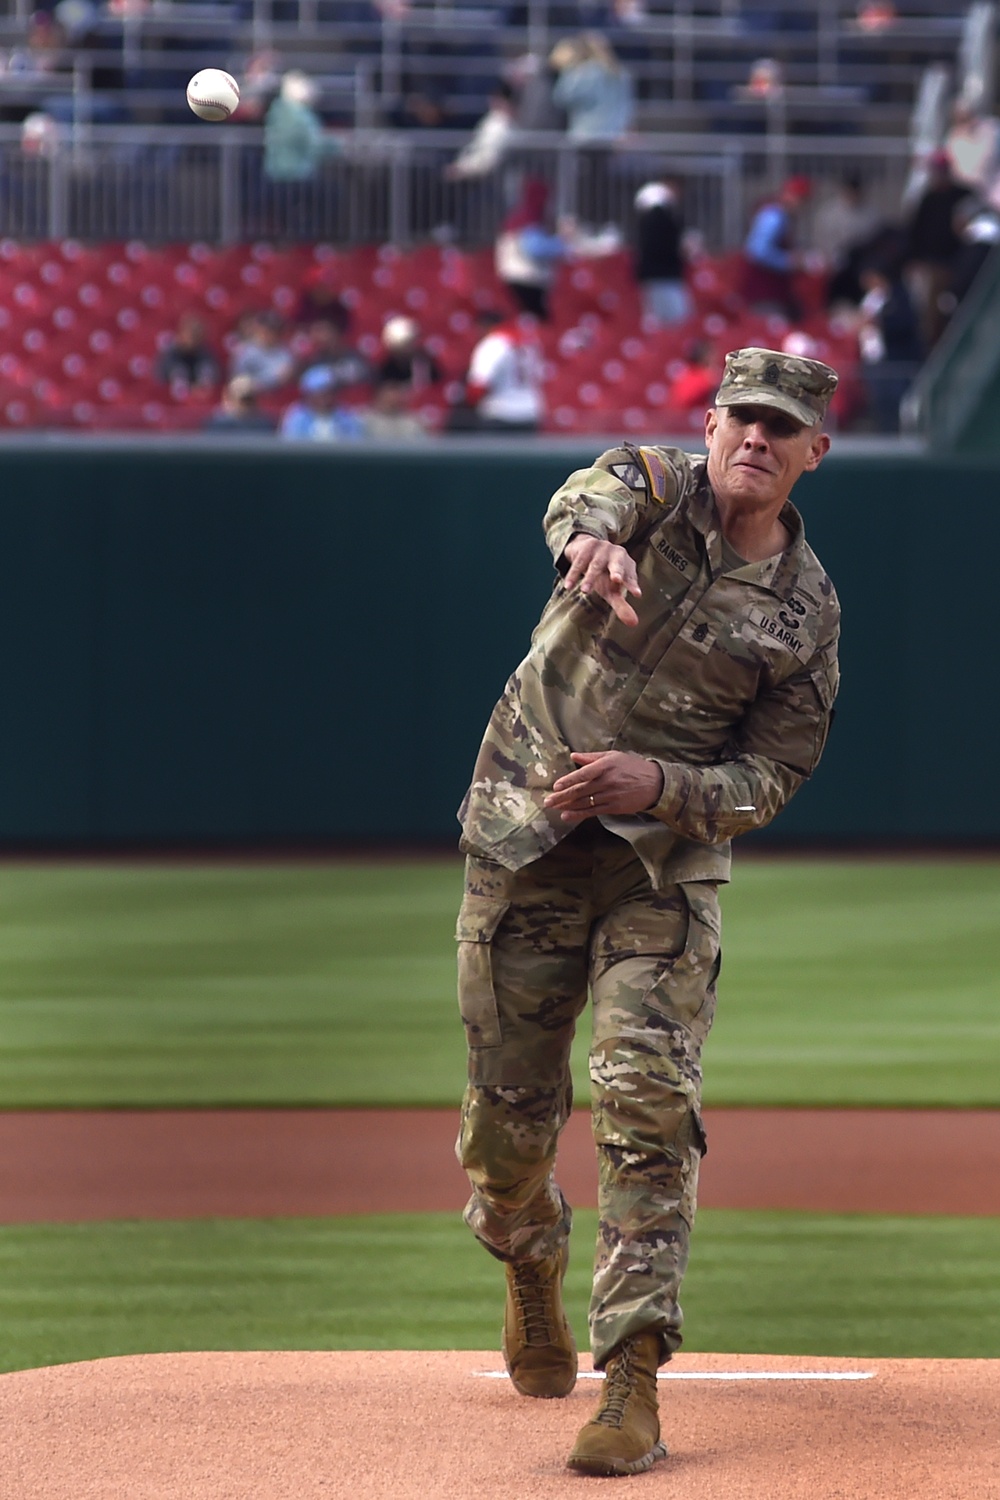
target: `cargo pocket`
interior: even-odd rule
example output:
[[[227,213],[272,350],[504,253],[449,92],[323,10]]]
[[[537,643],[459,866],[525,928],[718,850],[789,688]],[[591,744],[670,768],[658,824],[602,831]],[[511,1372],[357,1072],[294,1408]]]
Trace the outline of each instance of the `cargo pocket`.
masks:
[[[718,976],[721,965],[721,916],[718,898],[718,881],[684,881],[679,887],[688,906],[689,918],[688,930],[683,959],[685,966],[693,973],[704,976],[706,983],[713,983]]]
[[[678,886],[687,907],[687,931],[683,949],[679,955],[665,964],[650,990],[663,993],[669,1013],[688,1027],[700,1046],[712,1024],[715,1007],[715,986],[721,966],[721,920],[718,898],[718,883],[714,881],[683,881]]]
[[[703,1119],[701,1112],[695,1108],[692,1112],[692,1132],[695,1146],[698,1151],[700,1158],[704,1158],[708,1152],[708,1141]]]
[[[456,928],[456,938],[458,942],[458,991],[459,1005],[469,1047],[477,1049],[500,1046],[501,1029],[494,985],[492,958],[492,940],[510,902],[467,893],[463,901]]]

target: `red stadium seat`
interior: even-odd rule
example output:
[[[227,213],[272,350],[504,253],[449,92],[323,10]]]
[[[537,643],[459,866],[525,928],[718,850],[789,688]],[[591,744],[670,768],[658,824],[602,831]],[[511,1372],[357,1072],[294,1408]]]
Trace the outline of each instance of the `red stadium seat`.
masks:
[[[5,396],[0,405],[0,424],[9,428],[28,429],[45,425],[44,412],[28,393],[12,393]]]
[[[219,247],[203,243],[151,246],[140,241],[88,246],[69,240],[53,244],[23,244],[8,237],[0,241],[0,403],[0,425],[95,424],[102,429],[195,430],[215,401],[216,393],[171,393],[154,380],[155,358],[185,311],[197,311],[223,363],[232,331],[244,312],[270,307],[292,318],[304,286],[320,275],[352,310],[352,336],[372,358],[379,358],[381,326],[394,312],[414,316],[429,349],[442,364],[447,388],[421,393],[427,423],[438,426],[447,414],[447,393],[466,372],[472,348],[484,332],[475,310],[510,307],[488,247],[472,252],[429,244],[405,252],[392,245],[279,247],[271,243]],[[833,411],[846,421],[864,396],[857,377],[857,335],[828,318],[822,307],[822,277],[802,277],[800,289],[807,311],[799,324],[751,316],[740,306],[733,291],[736,256],[702,257],[690,271],[697,312],[686,324],[664,330],[643,323],[629,256],[623,252],[561,267],[552,296],[553,320],[539,329],[546,362],[547,430],[571,433],[695,433],[702,416],[670,407],[670,385],[692,342],[708,337],[716,353],[742,343],[780,345],[785,338],[807,338],[818,356],[835,364],[843,377]],[[287,404],[288,391],[269,397],[277,413]]]

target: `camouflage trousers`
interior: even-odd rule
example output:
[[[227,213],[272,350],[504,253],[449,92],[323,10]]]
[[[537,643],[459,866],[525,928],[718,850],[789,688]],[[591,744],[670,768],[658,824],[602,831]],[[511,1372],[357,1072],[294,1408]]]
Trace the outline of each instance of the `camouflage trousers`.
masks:
[[[456,1151],[474,1189],[464,1218],[483,1245],[501,1260],[542,1260],[563,1249],[569,1233],[572,1213],[553,1177],[558,1137],[572,1107],[569,1049],[589,988],[594,1006],[590,1060],[593,1131],[599,1166],[599,1225],[590,1313],[591,1346],[598,1369],[621,1339],[641,1329],[659,1329],[665,1358],[681,1344],[682,1314],[677,1297],[687,1262],[704,1134],[700,1114],[701,1050],[712,1021],[720,956],[720,916],[716,882],[692,882],[655,889],[630,845],[588,820],[546,855],[517,872],[470,854],[459,922],[459,1000],[469,1048],[469,1072]]]

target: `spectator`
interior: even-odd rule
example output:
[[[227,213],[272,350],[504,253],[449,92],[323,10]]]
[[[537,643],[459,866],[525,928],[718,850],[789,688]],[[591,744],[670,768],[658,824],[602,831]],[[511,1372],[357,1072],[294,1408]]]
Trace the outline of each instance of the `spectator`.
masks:
[[[944,149],[950,158],[954,180],[982,197],[988,197],[993,189],[1000,169],[1000,121],[993,117],[981,114],[969,103],[960,99],[953,105],[950,128],[944,140]]]
[[[70,71],[72,61],[64,28],[49,9],[36,9],[28,16],[25,46],[13,48],[8,55],[4,71],[9,73],[41,76]]]
[[[286,409],[281,424],[280,431],[282,438],[311,441],[336,441],[364,437],[364,426],[358,414],[350,408],[336,405],[337,384],[330,370],[323,366],[317,366],[304,372],[299,384],[300,398]]]
[[[524,315],[503,318],[497,314],[482,313],[481,320],[489,329],[473,349],[466,381],[466,400],[470,419],[465,425],[473,430],[501,433],[529,433],[537,431],[545,411],[542,387],[544,363],[534,318]]]
[[[284,338],[282,321],[276,314],[269,312],[249,314],[241,323],[243,335],[239,337],[231,355],[229,372],[230,376],[247,375],[253,380],[258,391],[275,391],[292,379],[295,371],[295,359]]]
[[[54,158],[58,154],[60,143],[60,129],[57,121],[51,114],[37,109],[27,114],[21,123],[20,145],[22,153],[28,157]]]
[[[221,377],[221,366],[206,341],[204,324],[194,312],[188,312],[181,316],[171,342],[161,350],[156,362],[156,378],[174,389],[204,389],[216,385]]]
[[[12,151],[8,151],[0,168],[0,209],[4,224],[20,221],[24,226],[38,225],[41,234],[51,212],[47,176],[36,169],[22,170]],[[61,150],[61,129],[55,118],[44,110],[31,110],[20,123],[20,152],[23,158],[54,162]]]
[[[86,118],[95,123],[116,123],[126,118],[126,111],[116,97],[127,85],[121,25],[112,20],[89,0],[60,0],[52,12],[70,47],[71,64],[82,63],[89,80],[89,92],[82,100],[67,92],[46,102],[46,107],[60,120],[69,124],[80,118],[81,107]]]
[[[338,290],[340,275],[334,264],[322,262],[308,269],[303,279],[295,314],[295,321],[304,324],[320,320],[330,320],[336,322],[345,336],[349,329],[351,320],[350,310],[340,298]]]
[[[312,368],[322,368],[330,372],[338,389],[371,383],[374,373],[372,364],[347,338],[345,325],[337,319],[319,318],[310,325],[305,346],[300,356],[299,365],[300,374]]]
[[[452,181],[483,178],[492,174],[500,164],[514,134],[514,91],[509,83],[499,82],[490,96],[488,109],[476,126],[469,140],[456,157],[445,169],[445,176]]]
[[[275,421],[259,408],[257,391],[253,381],[245,375],[233,377],[224,388],[220,404],[212,414],[206,419],[203,430],[207,432],[239,434],[272,433],[275,428]]]
[[[234,116],[238,122],[257,124],[263,122],[270,104],[281,87],[280,55],[270,47],[265,47],[251,54],[242,69],[240,79],[240,101]]]
[[[508,196],[505,190],[506,172],[501,174],[502,163],[515,135],[514,92],[510,84],[502,81],[491,88],[489,109],[479,120],[466,144],[455,158],[444,162],[441,171],[447,187],[445,191],[444,221],[434,232],[435,238],[470,243],[476,242],[483,224],[491,221],[495,192],[505,202]],[[499,184],[493,182],[499,173]]]
[[[951,290],[957,305],[966,296],[984,263],[1000,241],[1000,212],[989,204],[970,197],[959,203],[955,211],[955,223],[961,243],[953,267]]]
[[[682,322],[692,314],[693,302],[684,280],[683,225],[676,186],[668,181],[656,180],[643,185],[635,196],[636,220],[635,274],[641,290],[645,317],[654,324],[663,327]]]
[[[406,383],[393,380],[382,379],[377,386],[370,407],[361,418],[366,437],[381,440],[408,439],[426,437],[426,431],[418,416],[408,409],[409,389]]]
[[[880,228],[879,212],[866,203],[861,178],[857,173],[851,172],[844,175],[836,186],[833,195],[820,205],[814,217],[812,229],[813,242],[826,263],[829,273],[826,295],[827,307],[845,303],[857,306],[863,294],[860,278],[860,267],[868,247]]]
[[[503,222],[495,247],[495,266],[498,277],[511,295],[519,309],[544,321],[549,319],[548,293],[558,266],[571,252],[567,239],[546,228],[546,212],[549,194],[548,184],[539,178],[528,178],[524,183],[520,201]]]
[[[405,316],[395,316],[387,320],[382,331],[382,345],[386,352],[378,366],[378,382],[401,386],[411,394],[441,382],[442,370],[434,355],[421,345],[419,327],[413,319]]]
[[[405,129],[415,128],[431,130],[439,130],[447,128],[449,123],[443,101],[435,89],[431,87],[407,92],[402,101],[392,113],[391,122],[396,128]]]
[[[701,339],[691,345],[684,359],[674,371],[669,392],[670,405],[686,410],[704,409],[718,387],[721,372],[716,364],[710,342]]]
[[[558,75],[553,91],[553,100],[567,114],[567,135],[574,141],[611,143],[625,135],[630,128],[634,111],[633,89],[630,77],[622,67],[606,39],[598,33],[586,33],[557,42],[550,55],[550,65]]]
[[[557,43],[550,56],[550,63],[559,75],[553,88],[553,101],[567,112],[567,137],[582,148],[578,155],[577,212],[584,222],[603,223],[609,218],[609,149],[629,131],[634,112],[632,81],[604,37],[597,33],[585,33]]]
[[[924,353],[917,313],[897,265],[883,263],[868,265],[861,270],[861,279],[865,294],[861,303],[861,324],[859,330],[859,349],[871,416],[878,432],[898,432],[900,402],[918,372]]]
[[[519,130],[560,130],[564,117],[553,101],[554,73],[546,58],[536,53],[528,52],[512,59],[507,65],[504,74],[516,92],[515,123]]]
[[[929,157],[927,186],[917,204],[908,226],[906,258],[909,266],[911,286],[915,292],[921,315],[924,341],[928,349],[933,348],[952,311],[951,286],[954,270],[962,243],[955,225],[955,208],[970,192],[966,185],[957,181],[952,173],[951,158],[946,151],[936,151]]]
[[[752,310],[763,313],[781,313],[793,321],[799,317],[800,310],[793,283],[798,264],[795,248],[795,226],[798,213],[811,193],[811,183],[807,177],[793,176],[786,181],[776,196],[763,202],[754,213],[744,245],[740,292]]]
[[[325,127],[314,106],[319,93],[315,82],[301,71],[293,70],[283,74],[279,94],[268,107],[264,122],[264,230],[279,240],[289,237],[289,231],[308,232],[315,238],[326,218],[325,204],[320,195],[318,177],[324,161],[341,151],[340,139]]]
[[[652,38],[645,33],[652,19],[643,0],[612,0],[606,25],[612,42],[619,56],[630,61],[643,61],[649,57]]]
[[[340,140],[325,128],[314,107],[319,92],[316,83],[302,71],[292,70],[283,75],[278,97],[273,100],[267,111],[264,129],[264,174],[271,182],[300,183],[311,181],[323,159],[340,151]]]
[[[745,89],[745,93],[754,98],[767,100],[782,96],[785,86],[785,71],[780,61],[770,57],[756,59],[752,64]]]
[[[898,19],[896,7],[892,0],[859,0],[856,15],[856,24],[859,30],[868,33],[875,33],[891,29],[896,23]]]

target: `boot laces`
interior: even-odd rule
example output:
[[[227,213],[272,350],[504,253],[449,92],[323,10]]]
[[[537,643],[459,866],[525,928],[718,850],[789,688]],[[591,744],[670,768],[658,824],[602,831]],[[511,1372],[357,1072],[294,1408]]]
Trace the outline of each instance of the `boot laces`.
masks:
[[[524,1342],[531,1346],[543,1346],[556,1342],[552,1303],[552,1278],[539,1267],[530,1263],[520,1263],[514,1268],[513,1291]]]
[[[633,1352],[631,1346],[626,1344],[621,1354],[609,1367],[606,1373],[604,1395],[601,1407],[594,1419],[594,1423],[620,1429],[624,1420],[625,1408],[635,1389],[634,1380]]]

